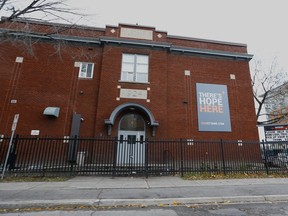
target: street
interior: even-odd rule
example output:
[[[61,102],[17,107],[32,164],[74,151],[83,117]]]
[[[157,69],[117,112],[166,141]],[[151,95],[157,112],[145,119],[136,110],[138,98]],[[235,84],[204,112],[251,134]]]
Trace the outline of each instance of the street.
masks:
[[[284,215],[288,215],[288,178],[231,179],[207,180],[200,180],[188,181],[178,177],[129,178],[125,177],[114,178],[102,177],[88,177],[76,177],[63,182],[9,182],[0,184],[0,215],[17,216],[36,216],[40,215],[62,216],[75,215],[107,216],[114,215],[121,216],[138,215],[142,216],[155,215],[176,216],[205,215],[231,215],[235,216],[246,215],[270,215],[275,216]]]
[[[24,212],[18,211],[10,213],[3,213],[0,215],[15,216],[69,216],[110,216],[114,215],[121,216],[148,216],[152,215],[159,216],[189,216],[193,215],[198,216],[239,216],[251,216],[249,215],[258,216],[266,216],[264,215],[273,216],[277,216],[288,215],[288,202],[277,202],[275,203],[252,203],[232,204],[228,203],[224,204],[206,205],[196,205],[198,204],[175,206],[157,206],[141,207],[103,208],[74,209],[49,211],[38,211],[30,212],[28,211]]]

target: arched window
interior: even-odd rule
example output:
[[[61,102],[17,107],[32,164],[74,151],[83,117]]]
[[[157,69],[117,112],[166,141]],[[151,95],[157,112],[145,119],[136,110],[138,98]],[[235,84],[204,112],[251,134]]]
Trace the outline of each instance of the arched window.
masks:
[[[123,116],[120,123],[120,130],[129,131],[145,131],[145,122],[143,118],[140,115],[136,114],[128,114],[124,116]]]

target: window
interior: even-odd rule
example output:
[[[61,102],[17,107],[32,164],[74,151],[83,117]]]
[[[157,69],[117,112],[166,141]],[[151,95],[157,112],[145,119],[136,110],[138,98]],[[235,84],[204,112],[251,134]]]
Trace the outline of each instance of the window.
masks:
[[[80,64],[79,71],[79,78],[92,78],[93,76],[93,74],[94,64],[92,63],[81,62]]]
[[[123,54],[122,59],[122,60],[121,81],[136,82],[140,82],[147,83],[148,81],[148,57],[147,55],[127,54]]]
[[[120,125],[120,130],[133,131],[145,131],[145,123],[143,119],[140,115],[136,114],[128,114],[123,117],[122,117]]]

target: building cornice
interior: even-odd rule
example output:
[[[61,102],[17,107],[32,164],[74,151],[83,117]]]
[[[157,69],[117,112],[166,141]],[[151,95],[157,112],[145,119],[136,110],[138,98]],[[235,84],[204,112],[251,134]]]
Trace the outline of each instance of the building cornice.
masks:
[[[68,24],[56,22],[50,22],[36,19],[28,18],[14,18],[11,22],[26,23],[38,25],[43,25],[57,27],[65,28],[70,29],[76,29],[91,30],[96,31],[94,30],[105,32],[105,28],[95,27],[83,25],[73,24]],[[0,17],[1,20],[5,20],[9,17],[1,16],[3,17]]]
[[[98,44],[100,45],[101,43],[98,38],[85,37],[71,36],[62,35],[48,34],[48,35],[36,33],[27,32],[19,31],[14,31],[10,29],[0,29],[0,34],[6,35],[6,36],[19,37],[30,37],[35,39],[52,40],[61,40],[71,42],[94,44]]]
[[[18,31],[13,30],[9,29],[0,29],[0,34],[8,36],[17,37],[29,37],[37,39],[50,40],[61,40],[70,42],[101,45],[108,44],[126,45],[130,45],[138,47],[161,48],[166,49],[171,52],[187,54],[191,54],[204,56],[208,57],[231,58],[238,60],[251,60],[254,56],[246,53],[231,52],[216,50],[185,47],[179,46],[175,46],[171,43],[150,41],[140,40],[136,40],[121,38],[107,37],[103,36],[98,38],[85,37],[73,36],[59,35],[53,34],[49,35],[30,32]]]
[[[129,45],[143,46],[150,47],[168,48],[172,47],[171,46],[171,43],[159,42],[148,41],[142,40],[135,40],[119,38],[109,37],[100,37],[100,41],[106,43],[120,44]]]
[[[103,42],[108,43],[130,45],[141,46],[152,47],[156,47],[168,49],[171,52],[178,52],[190,54],[218,57],[227,58],[231,58],[245,60],[251,60],[253,57],[253,55],[244,53],[232,52],[223,51],[217,50],[206,49],[192,48],[187,47],[175,46],[172,43],[154,42],[139,40],[122,39],[109,37],[100,37],[100,41]]]
[[[210,43],[223,45],[227,45],[243,47],[247,47],[247,44],[239,43],[230,42],[214,40],[206,39],[195,38],[191,37],[187,37],[171,35],[167,35],[167,38],[183,40],[199,42]]]
[[[170,49],[171,52],[175,52],[188,53],[192,54],[208,56],[221,57],[232,58],[246,60],[251,60],[253,57],[253,55],[244,53],[232,52],[222,51],[218,50],[204,49],[195,48],[191,48],[176,46],[172,46]]]

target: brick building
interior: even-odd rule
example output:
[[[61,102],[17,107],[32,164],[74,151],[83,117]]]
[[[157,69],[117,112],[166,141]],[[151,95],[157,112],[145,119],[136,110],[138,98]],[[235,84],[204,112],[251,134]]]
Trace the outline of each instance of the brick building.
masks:
[[[266,116],[269,123],[276,124],[288,124],[288,115],[287,117],[288,109],[288,82],[285,82],[285,83],[269,91],[266,97],[265,104],[265,110],[267,114]]]
[[[77,135],[84,136],[117,136],[121,139],[142,139],[146,137],[167,138],[240,140],[258,140],[258,136],[249,70],[249,60],[253,57],[247,53],[247,46],[243,44],[200,39],[169,35],[152,27],[122,24],[100,28],[67,25],[41,22],[18,20],[14,22],[3,23],[0,27],[1,42],[0,57],[0,134],[9,134],[14,115],[19,114],[17,134],[65,136]]]

